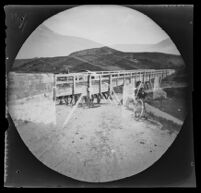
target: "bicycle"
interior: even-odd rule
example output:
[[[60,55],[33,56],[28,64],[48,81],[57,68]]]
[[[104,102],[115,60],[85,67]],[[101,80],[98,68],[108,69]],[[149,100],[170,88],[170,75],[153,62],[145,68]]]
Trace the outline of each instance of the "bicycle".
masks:
[[[134,118],[137,120],[141,119],[145,112],[144,102],[143,101],[139,95],[140,92],[139,92],[142,87],[143,89],[142,84],[141,82],[138,88],[137,87],[137,92],[135,93],[134,94],[133,98],[126,99],[128,100],[126,102],[126,106],[129,110],[133,110],[134,114]]]

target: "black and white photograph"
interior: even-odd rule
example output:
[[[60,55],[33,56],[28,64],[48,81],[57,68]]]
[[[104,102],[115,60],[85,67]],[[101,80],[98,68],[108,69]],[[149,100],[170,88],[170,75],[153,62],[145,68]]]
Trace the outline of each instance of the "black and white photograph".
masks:
[[[188,105],[190,102],[187,95],[190,86],[187,69],[193,65],[186,62],[180,51],[170,35],[148,15],[135,9],[135,6],[119,5],[74,5],[61,11],[46,19],[35,28],[23,43],[6,74],[7,83],[6,94],[6,102],[7,114],[25,146],[31,155],[46,167],[67,179],[71,179],[82,183],[101,184],[119,181],[137,176],[150,169],[165,155],[169,148],[174,147],[174,143],[182,130],[185,121],[190,112]],[[17,24],[21,31],[25,30],[27,21]],[[26,187],[26,183],[16,184],[13,177],[12,185]],[[12,172],[4,176],[5,183],[12,176]],[[192,181],[189,186],[195,187],[195,174],[193,174]],[[39,181],[32,186],[49,186]],[[8,154],[7,160],[16,158]],[[53,187],[57,186],[58,182],[51,182]],[[5,162],[5,168],[9,168],[9,162]],[[193,27],[192,17],[188,24]],[[193,6],[186,6],[192,12]],[[159,183],[153,186],[166,186]],[[165,9],[161,4],[158,8]],[[188,130],[194,130],[190,126]],[[194,165],[194,161],[188,164]],[[169,188],[175,185],[169,184]],[[12,27],[8,25],[8,29]]]

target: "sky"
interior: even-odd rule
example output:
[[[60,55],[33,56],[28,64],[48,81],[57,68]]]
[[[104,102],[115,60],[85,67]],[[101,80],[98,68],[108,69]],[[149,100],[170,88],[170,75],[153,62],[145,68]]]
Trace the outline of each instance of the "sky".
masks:
[[[154,44],[168,38],[167,34],[154,22],[148,17],[140,12],[127,7],[111,5],[86,5],[82,6],[78,6],[59,13],[50,18],[43,23],[47,27],[53,31],[59,34],[64,35],[82,37],[105,45],[120,44]]]
[[[144,47],[148,45],[154,45],[164,40],[170,38],[163,29],[147,16],[140,12],[124,6],[112,5],[82,5],[66,10],[55,15],[46,20],[34,30],[22,46],[16,57],[18,59],[39,57],[43,57],[66,56],[76,51],[107,46],[120,51],[133,52],[152,51],[150,52],[156,51],[160,52],[178,54],[177,49],[171,44],[170,48],[167,46],[152,49]]]

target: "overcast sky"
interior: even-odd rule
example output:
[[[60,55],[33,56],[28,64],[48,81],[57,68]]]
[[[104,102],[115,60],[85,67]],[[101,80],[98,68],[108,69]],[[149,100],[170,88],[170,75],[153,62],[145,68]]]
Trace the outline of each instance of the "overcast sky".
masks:
[[[163,46],[151,48],[152,47],[144,48],[148,45],[154,45],[170,37],[165,33],[157,24],[144,14],[133,9],[122,6],[110,5],[85,5],[83,6],[78,6],[59,13],[51,17],[47,20],[35,30],[33,32],[25,42],[18,53],[16,58],[52,57],[57,56],[66,56],[76,51],[107,46],[121,51],[130,52],[160,52],[178,54],[178,52],[173,43],[167,42]],[[118,44],[123,46],[118,47]]]
[[[121,6],[107,5],[87,5],[83,6],[79,6],[62,12],[50,18],[43,23],[53,31],[60,34],[81,37],[92,40],[105,45],[118,44],[154,44],[159,42],[164,39],[168,38],[167,34],[155,23],[149,18],[143,14],[133,9]]]

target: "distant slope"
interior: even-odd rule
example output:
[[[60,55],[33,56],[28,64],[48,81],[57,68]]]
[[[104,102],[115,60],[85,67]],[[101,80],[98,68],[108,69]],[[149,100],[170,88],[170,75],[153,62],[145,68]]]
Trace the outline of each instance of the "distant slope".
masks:
[[[170,38],[166,38],[168,39],[163,40],[160,42],[156,44],[121,44],[111,45],[110,47],[121,51],[128,52],[155,52],[166,53],[171,54],[180,55],[180,54],[177,48]]]
[[[143,69],[152,69],[175,68],[180,68],[184,66],[184,62],[181,56],[172,55],[168,54],[160,53],[128,53],[122,52],[112,49],[108,47],[102,47],[100,48],[96,48],[79,51],[73,53],[68,56],[56,57],[37,58],[29,59],[17,59],[13,66],[12,71],[31,72],[51,72],[55,73],[62,72],[67,72],[67,68],[71,72],[78,72],[84,69],[97,71],[106,70],[120,70]]]
[[[149,53],[143,53],[121,52],[114,49],[112,49],[108,47],[101,47],[103,48],[99,48],[91,49],[75,52],[69,55],[69,56],[74,57],[81,59],[83,59],[88,62],[95,65],[99,64],[101,67],[101,64],[108,67],[123,69],[128,69],[153,68],[177,68],[182,67],[184,66],[184,62],[181,56],[174,55],[170,54],[160,53],[153,53],[147,52]]]
[[[181,56],[169,54],[159,53],[155,52],[149,53],[151,52],[146,52],[144,53],[126,53],[125,56],[126,58],[131,60],[136,59],[140,61],[140,62],[145,64],[146,62],[147,68],[149,65],[151,69],[152,64],[154,64],[156,68],[177,68],[184,67],[185,65],[183,60]]]
[[[90,64],[91,63],[84,62],[81,60],[69,56],[65,56],[63,57],[56,57],[28,59],[16,59],[11,71],[20,72],[25,72],[52,73],[67,73],[68,69],[71,72],[78,72],[81,70],[85,69],[89,69],[94,71],[98,71],[105,70],[100,67],[95,66]]]
[[[68,55],[73,52],[80,50],[88,49],[91,48],[100,47],[104,46],[100,44],[93,41],[82,38],[70,36],[66,36],[58,34],[52,31],[44,25],[42,24],[33,32],[25,42],[19,52],[17,56],[17,59],[24,58],[45,57],[64,56]]]

